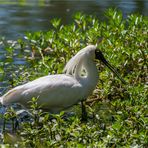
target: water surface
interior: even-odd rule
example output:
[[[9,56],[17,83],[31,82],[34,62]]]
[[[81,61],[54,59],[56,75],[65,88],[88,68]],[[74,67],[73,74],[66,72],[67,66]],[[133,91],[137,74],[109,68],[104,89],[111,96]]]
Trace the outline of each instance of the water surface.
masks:
[[[4,36],[8,39],[16,39],[21,36],[24,36],[25,31],[32,31],[47,30],[51,27],[49,22],[52,18],[59,17],[57,18],[62,18],[62,22],[65,24],[69,23],[73,20],[71,16],[76,12],[81,11],[87,14],[93,14],[97,15],[101,20],[102,18],[105,10],[108,8],[112,7],[120,9],[123,13],[125,18],[128,14],[133,13],[137,13],[145,15],[148,15],[148,1],[146,0],[90,0],[92,1],[78,0],[75,1],[71,0],[62,1],[48,0],[32,0],[20,1],[18,2],[14,0],[12,1],[7,1],[9,0],[3,1],[4,0],[0,1],[0,36]]]

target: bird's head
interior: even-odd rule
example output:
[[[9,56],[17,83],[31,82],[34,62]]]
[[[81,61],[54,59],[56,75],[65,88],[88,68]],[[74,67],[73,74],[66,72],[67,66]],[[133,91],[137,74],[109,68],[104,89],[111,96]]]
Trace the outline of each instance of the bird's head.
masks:
[[[90,45],[85,48],[86,49],[87,49],[86,53],[88,53],[86,54],[90,56],[90,58],[94,59],[92,60],[96,59],[102,61],[112,72],[116,74],[116,76],[120,79],[122,83],[126,84],[125,80],[123,79],[117,71],[105,58],[103,54],[97,47],[98,46]]]
[[[87,57],[87,59],[91,59],[92,60],[96,59],[96,55],[97,47],[94,45],[89,45],[87,46],[78,52],[81,54],[83,54],[84,57]]]

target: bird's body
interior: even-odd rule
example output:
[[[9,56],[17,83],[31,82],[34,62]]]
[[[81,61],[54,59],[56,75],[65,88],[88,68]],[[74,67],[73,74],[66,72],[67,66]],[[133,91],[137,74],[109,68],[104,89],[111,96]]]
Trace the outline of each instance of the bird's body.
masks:
[[[29,106],[28,102],[34,97],[38,98],[38,104],[41,105],[42,109],[46,110],[53,113],[56,113],[60,111],[70,107],[77,103],[86,99],[92,92],[94,90],[98,80],[98,74],[96,66],[93,60],[91,60],[95,58],[95,53],[91,55],[89,54],[89,50],[91,47],[94,51],[96,47],[92,45],[83,49],[74,56],[67,64],[64,70],[67,74],[48,75],[48,76],[41,77],[33,81],[27,83],[23,85],[18,86],[9,91],[0,98],[1,103],[4,105],[8,105],[12,103],[19,103],[27,107]],[[82,76],[82,70],[84,70],[85,68],[85,75]]]
[[[71,106],[84,99],[87,97],[87,89],[85,93],[85,83],[81,83],[72,77],[73,76],[62,74],[58,74],[60,75],[51,75],[42,77],[35,80],[27,83],[23,85],[18,86],[13,89],[9,91],[3,96],[2,97],[2,104],[7,105],[11,104],[12,103],[20,103],[23,105],[28,107],[28,102],[34,97],[38,98],[38,104],[42,106],[42,109],[47,110],[50,112],[55,113],[65,109]]]
[[[42,108],[51,112],[57,112],[74,104],[80,100],[81,99],[81,95],[78,98],[77,94],[81,94],[82,91],[82,85],[76,80],[72,77],[67,75],[62,74],[60,75],[51,75],[42,77],[35,80],[19,86],[7,92],[2,98],[4,98],[2,103],[6,105],[10,104],[11,103],[18,103],[16,102],[23,104],[24,106],[28,106],[29,105],[28,102],[29,101],[34,97],[38,98],[38,104],[42,105]]]

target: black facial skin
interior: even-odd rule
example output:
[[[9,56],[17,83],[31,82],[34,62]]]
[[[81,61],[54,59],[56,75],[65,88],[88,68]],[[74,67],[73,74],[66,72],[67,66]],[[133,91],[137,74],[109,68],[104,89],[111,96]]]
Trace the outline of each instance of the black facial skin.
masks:
[[[124,80],[114,68],[115,67],[111,66],[105,58],[101,51],[100,50],[96,50],[95,53],[96,59],[97,59],[103,62],[112,72],[116,74],[116,76],[120,79],[123,84],[126,84],[125,80]]]

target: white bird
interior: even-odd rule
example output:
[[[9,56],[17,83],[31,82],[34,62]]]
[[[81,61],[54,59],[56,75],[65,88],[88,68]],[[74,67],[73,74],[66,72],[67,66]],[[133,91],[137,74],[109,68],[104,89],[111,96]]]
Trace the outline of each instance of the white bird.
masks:
[[[95,58],[100,60],[106,64],[119,78],[124,84],[125,82],[120,76],[117,72],[105,59],[103,55],[100,50],[98,50],[96,46],[92,45],[89,45],[81,50],[73,57],[72,57],[66,65],[64,69],[65,74],[48,75],[48,76],[41,77],[35,80],[22,85],[16,87],[9,91],[1,97],[0,96],[0,101],[2,105],[9,105],[13,103],[19,103],[23,105],[24,106],[28,107],[28,102],[32,100],[33,96],[34,97],[38,98],[37,102],[42,108],[44,110],[48,111],[52,113],[57,113],[70,107],[78,103],[86,100],[88,96],[92,93],[96,86],[98,81],[98,71],[95,62]],[[83,119],[86,114],[84,105],[82,103]]]

